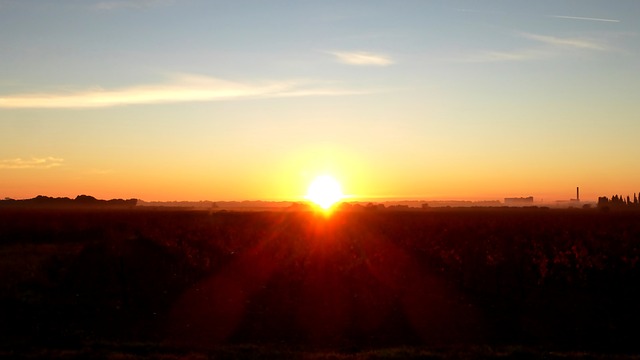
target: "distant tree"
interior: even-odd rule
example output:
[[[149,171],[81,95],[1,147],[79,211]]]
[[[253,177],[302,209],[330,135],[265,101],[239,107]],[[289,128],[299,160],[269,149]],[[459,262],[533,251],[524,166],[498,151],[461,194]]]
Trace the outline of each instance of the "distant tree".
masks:
[[[383,210],[385,209],[385,205],[383,204],[378,204],[368,203],[365,207],[366,210]]]
[[[611,200],[605,196],[599,197],[597,205],[599,208],[610,207],[614,208],[629,207],[640,207],[640,193],[634,193],[632,199],[630,195],[625,196],[616,194],[611,197]]]
[[[96,203],[97,201],[97,199],[95,197],[87,195],[78,195],[75,199],[76,202],[81,203]]]
[[[621,195],[617,195],[617,194],[613,196],[611,201],[613,205],[618,205],[618,206],[623,204],[624,202],[624,201]]]

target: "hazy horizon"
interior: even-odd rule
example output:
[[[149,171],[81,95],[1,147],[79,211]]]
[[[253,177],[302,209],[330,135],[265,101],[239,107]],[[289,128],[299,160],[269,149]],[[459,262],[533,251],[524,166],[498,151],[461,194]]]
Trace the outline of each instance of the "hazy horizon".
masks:
[[[526,198],[531,197],[528,195],[504,196],[500,198],[473,198],[451,197],[434,197],[430,198],[422,197],[354,197],[346,196],[339,201],[339,203],[434,203],[476,203],[480,204],[485,203],[497,202],[504,204],[506,198]],[[89,196],[101,200],[126,199],[135,199],[147,203],[244,203],[257,203],[261,202],[268,203],[312,203],[313,201],[303,197],[299,198],[281,199],[260,199],[256,198],[240,199],[197,199],[193,200],[179,199],[169,199],[165,200],[149,199],[134,197],[129,198],[121,197],[106,198],[96,197],[91,194],[80,194],[64,196],[53,196],[46,194],[39,194],[33,197],[23,198],[2,197],[0,200],[30,200],[39,196],[43,196],[53,198],[61,198],[74,199],[78,196]],[[575,203],[575,198],[557,199],[552,199],[538,198],[531,196],[533,200],[532,204],[536,205],[547,204],[559,204],[564,203],[571,204]],[[579,204],[593,204],[597,202],[599,198],[583,198],[581,195]],[[610,197],[615,195],[624,196],[630,195],[632,199],[634,194],[604,194],[601,196]]]

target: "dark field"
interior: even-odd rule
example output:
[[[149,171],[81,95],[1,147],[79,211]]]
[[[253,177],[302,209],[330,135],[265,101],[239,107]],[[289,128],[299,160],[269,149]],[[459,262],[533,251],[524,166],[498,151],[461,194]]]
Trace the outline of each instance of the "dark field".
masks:
[[[265,357],[322,358],[466,358],[477,357],[516,358],[630,358],[640,352],[640,211],[623,211],[524,209],[446,209],[423,211],[367,211],[334,213],[330,219],[310,212],[217,212],[141,210],[37,210],[0,208],[0,356],[83,358],[242,358]]]

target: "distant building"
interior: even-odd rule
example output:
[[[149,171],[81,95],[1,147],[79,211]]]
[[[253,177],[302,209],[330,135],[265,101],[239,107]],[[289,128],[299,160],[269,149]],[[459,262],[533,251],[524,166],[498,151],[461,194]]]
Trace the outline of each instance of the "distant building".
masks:
[[[528,197],[521,197],[505,198],[504,201],[505,205],[529,205],[533,204],[534,197],[530,196]]]
[[[580,202],[579,186],[578,188],[577,186],[576,191],[576,198],[574,199],[570,199],[571,202]]]

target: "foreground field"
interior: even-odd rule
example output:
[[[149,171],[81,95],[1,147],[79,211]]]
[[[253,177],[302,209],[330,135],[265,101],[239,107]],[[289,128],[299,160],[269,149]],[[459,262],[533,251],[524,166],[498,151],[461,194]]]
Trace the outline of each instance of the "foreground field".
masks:
[[[577,351],[551,351],[533,347],[510,346],[502,347],[481,346],[459,347],[401,347],[383,348],[355,351],[323,350],[308,350],[294,349],[269,345],[234,345],[218,346],[204,350],[161,346],[157,344],[110,344],[101,343],[74,349],[44,349],[21,351],[0,351],[0,357],[16,359],[52,358],[65,360],[72,359],[111,359],[115,360],[128,359],[132,360],[155,359],[169,360],[242,359],[275,359],[328,360],[409,359],[455,360],[462,359],[500,359],[505,360],[514,359],[567,360],[579,359],[600,360],[638,360],[640,356],[632,354]]]
[[[160,352],[171,358],[282,356],[293,357],[372,358],[399,357],[466,358],[475,352],[484,356],[574,357],[616,354],[624,358],[640,350],[640,270],[640,214],[635,212],[601,212],[594,210],[503,209],[448,209],[410,212],[376,211],[342,212],[328,218],[311,212],[214,213],[190,211],[125,210],[49,210],[1,209],[0,222],[0,355],[86,357],[88,352],[107,358],[129,355],[133,358],[155,357]]]

